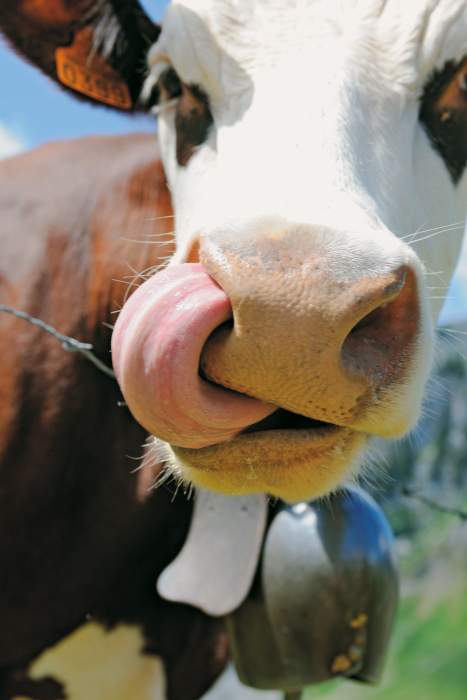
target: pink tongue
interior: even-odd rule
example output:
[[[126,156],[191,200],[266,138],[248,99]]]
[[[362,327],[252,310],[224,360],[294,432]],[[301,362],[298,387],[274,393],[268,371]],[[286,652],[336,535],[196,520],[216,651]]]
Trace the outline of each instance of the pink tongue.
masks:
[[[152,277],[138,288],[123,307],[115,327],[112,340],[113,365],[125,399],[133,415],[149,432],[170,443],[181,447],[199,448],[226,441],[250,425],[263,419],[274,411],[275,407],[208,383],[199,376],[199,361],[203,347],[213,330],[232,317],[229,299],[218,285],[208,275],[201,264],[184,264],[172,266]]]

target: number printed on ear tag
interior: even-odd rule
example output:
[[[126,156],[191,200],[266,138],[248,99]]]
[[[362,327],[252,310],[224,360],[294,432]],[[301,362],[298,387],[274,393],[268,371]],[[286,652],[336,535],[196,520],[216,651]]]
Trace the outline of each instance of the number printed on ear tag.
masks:
[[[192,605],[213,616],[221,616],[233,611],[242,603],[250,590],[261,550],[267,517],[267,501],[265,495],[235,496],[225,496],[203,490],[197,490],[192,519],[186,542],[178,556],[161,574],[157,583],[158,593],[167,600]]]
[[[70,46],[57,48],[55,54],[57,77],[62,84],[73,90],[102,103],[124,110],[131,110],[133,105],[128,86],[119,73],[113,69],[107,60],[93,51],[93,35],[91,27],[85,27],[76,34],[73,42]]]

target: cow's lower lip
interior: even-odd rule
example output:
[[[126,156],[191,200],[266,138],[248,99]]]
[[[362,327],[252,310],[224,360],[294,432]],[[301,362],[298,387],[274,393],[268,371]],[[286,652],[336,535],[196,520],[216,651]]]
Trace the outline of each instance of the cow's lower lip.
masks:
[[[267,428],[264,421],[251,427],[233,439],[226,442],[199,449],[172,447],[175,471],[183,480],[191,482],[198,486],[233,495],[264,492],[291,502],[318,497],[334,489],[353,472],[356,459],[367,439],[365,434],[341,427],[303,419],[316,425],[306,428]],[[282,419],[287,416],[279,415],[276,420]]]

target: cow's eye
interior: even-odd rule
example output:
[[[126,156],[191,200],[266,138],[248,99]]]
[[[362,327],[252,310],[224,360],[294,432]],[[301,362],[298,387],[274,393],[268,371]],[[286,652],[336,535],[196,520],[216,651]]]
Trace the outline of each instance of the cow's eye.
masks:
[[[459,63],[450,62],[440,71],[436,71],[425,87],[421,102],[420,120],[427,132],[434,147],[442,157],[455,183],[459,182],[467,164],[467,57]]]
[[[180,97],[182,93],[182,83],[174,69],[170,67],[163,71],[159,78],[158,86],[161,96],[165,100],[171,100]]]
[[[157,111],[161,111],[167,107],[175,109],[176,149],[176,157],[179,165],[186,166],[197,148],[206,140],[213,121],[208,98],[205,92],[196,85],[188,85],[182,82],[173,67],[167,67],[160,75],[156,84],[158,106]]]
[[[182,84],[175,70],[165,62],[160,62],[153,67],[144,86],[140,99],[142,104],[147,111],[157,114],[172,106],[175,101],[181,96],[182,90]]]
[[[198,87],[194,85],[189,86],[182,84],[182,92],[176,106],[176,113],[175,122],[177,142],[176,150],[177,160],[180,166],[185,166],[188,162],[198,146],[199,146],[207,139],[209,131],[213,121],[208,99],[205,93]]]

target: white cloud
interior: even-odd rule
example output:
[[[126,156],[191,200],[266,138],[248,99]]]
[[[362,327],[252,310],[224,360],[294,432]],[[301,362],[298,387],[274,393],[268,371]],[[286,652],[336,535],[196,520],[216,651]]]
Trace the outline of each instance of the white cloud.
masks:
[[[0,124],[0,159],[9,157],[18,154],[27,148],[27,145],[23,139],[10,129]]]

